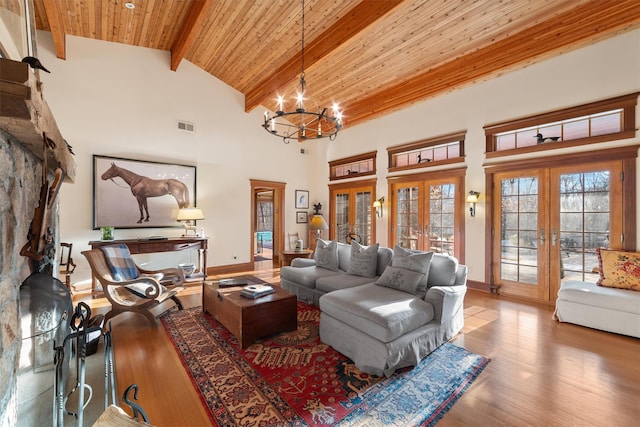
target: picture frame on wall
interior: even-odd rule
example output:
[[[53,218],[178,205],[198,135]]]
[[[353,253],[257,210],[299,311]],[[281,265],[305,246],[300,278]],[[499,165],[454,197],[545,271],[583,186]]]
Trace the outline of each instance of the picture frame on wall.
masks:
[[[93,155],[93,230],[108,226],[116,228],[146,228],[181,227],[184,225],[176,221],[178,210],[183,207],[194,207],[196,199],[196,166],[95,155]]]
[[[301,212],[303,211],[299,212],[296,212],[296,223],[308,223],[308,213],[306,212]]]
[[[298,209],[309,209],[309,191],[305,190],[295,190],[295,208]]]

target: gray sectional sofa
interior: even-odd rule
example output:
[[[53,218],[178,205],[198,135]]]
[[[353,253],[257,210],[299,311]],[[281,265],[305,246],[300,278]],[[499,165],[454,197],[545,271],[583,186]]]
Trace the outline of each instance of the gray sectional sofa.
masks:
[[[320,339],[351,359],[360,370],[375,375],[390,375],[397,369],[418,364],[420,360],[459,332],[464,324],[463,303],[466,292],[467,268],[453,257],[429,252],[411,251],[397,247],[393,250],[375,245],[368,247],[332,242],[319,241],[314,259],[295,259],[291,266],[281,268],[281,286],[297,295],[300,300],[320,306]]]

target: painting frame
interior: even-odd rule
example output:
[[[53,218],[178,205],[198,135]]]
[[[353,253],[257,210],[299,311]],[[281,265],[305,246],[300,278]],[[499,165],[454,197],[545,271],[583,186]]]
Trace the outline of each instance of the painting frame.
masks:
[[[176,219],[179,207],[196,207],[196,179],[197,167],[191,165],[99,155],[93,155],[93,229],[97,230],[104,226],[112,226],[117,229],[146,228],[167,228],[184,227]],[[146,192],[166,193],[146,197],[138,190],[139,198],[134,195],[141,185],[154,186]],[[121,175],[127,175],[128,179],[132,173],[147,180],[137,180],[133,189]],[[114,164],[117,169],[107,174]],[[117,174],[110,178],[111,173]],[[138,200],[144,202],[139,205]],[[146,199],[146,210],[144,205]]]
[[[304,222],[304,224],[308,223],[308,213],[305,211],[299,211],[297,212],[296,213],[296,223],[303,224]]]
[[[295,190],[295,209],[309,209],[309,191],[305,190]]]

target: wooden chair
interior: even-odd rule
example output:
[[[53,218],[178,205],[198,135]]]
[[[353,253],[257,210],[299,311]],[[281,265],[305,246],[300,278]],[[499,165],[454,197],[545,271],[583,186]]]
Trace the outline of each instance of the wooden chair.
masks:
[[[107,325],[109,320],[119,314],[128,311],[142,314],[155,326],[155,317],[150,310],[171,299],[180,311],[184,308],[176,295],[186,288],[180,286],[186,281],[182,272],[179,268],[168,268],[160,270],[147,270],[136,266],[138,273],[137,278],[129,280],[115,280],[111,272],[111,268],[103,251],[99,248],[81,252],[88,261],[94,275],[103,287],[104,294],[113,307],[105,316],[104,325]]]
[[[72,243],[68,243],[60,242],[60,252],[61,252],[59,268],[59,273],[61,277],[63,276],[65,277],[64,282],[67,288],[71,291],[71,275],[74,271],[76,267],[72,257]]]

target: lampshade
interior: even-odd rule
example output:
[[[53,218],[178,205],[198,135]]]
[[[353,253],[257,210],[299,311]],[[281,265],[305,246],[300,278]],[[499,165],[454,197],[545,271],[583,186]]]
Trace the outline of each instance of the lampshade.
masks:
[[[309,224],[309,229],[314,230],[327,230],[329,227],[323,216],[318,214],[313,216]]]
[[[377,200],[373,202],[373,207],[376,208],[380,208],[382,207],[382,203],[378,200]]]
[[[203,211],[199,208],[181,208],[177,215],[177,221],[183,221],[200,220],[204,219]]]
[[[470,190],[468,197],[467,195],[466,202],[469,203],[477,203],[478,201],[479,192],[471,191]]]

